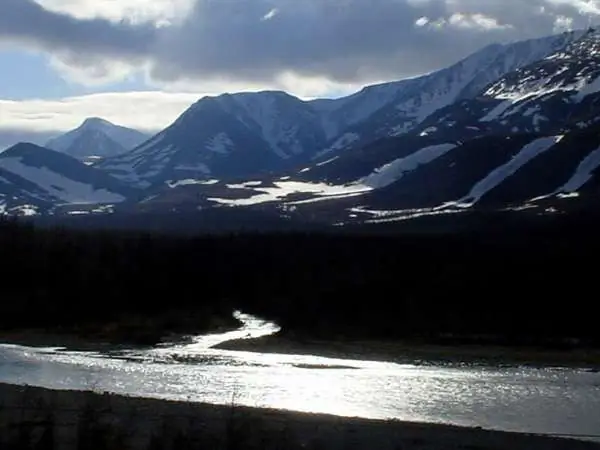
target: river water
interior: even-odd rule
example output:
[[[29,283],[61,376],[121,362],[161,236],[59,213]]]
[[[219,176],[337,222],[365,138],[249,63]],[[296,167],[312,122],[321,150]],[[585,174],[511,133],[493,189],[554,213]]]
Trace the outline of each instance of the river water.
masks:
[[[214,345],[231,339],[252,338],[272,334],[278,330],[277,325],[239,313],[244,325],[242,329],[228,333],[197,337],[191,344],[166,345],[147,350],[123,350],[104,353],[71,352],[58,348],[34,348],[0,344],[0,381],[59,389],[94,390],[139,396],[227,404],[233,401],[242,405],[381,419],[391,418],[410,421],[445,423],[511,431],[573,435],[600,435],[600,374],[584,369],[513,367],[491,367],[451,365],[415,365],[306,356],[252,353],[212,349]]]

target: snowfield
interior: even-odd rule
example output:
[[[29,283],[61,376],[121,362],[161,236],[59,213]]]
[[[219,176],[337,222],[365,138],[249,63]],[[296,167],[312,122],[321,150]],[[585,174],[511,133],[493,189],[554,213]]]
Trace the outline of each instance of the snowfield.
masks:
[[[1,167],[31,182],[47,192],[54,197],[68,203],[120,203],[126,199],[122,195],[103,189],[97,189],[91,185],[72,180],[54,172],[45,167],[36,167],[23,164],[22,158],[3,158]]]
[[[244,206],[253,205],[284,200],[288,197],[294,194],[311,194],[318,197],[337,197],[347,195],[357,195],[365,193],[371,190],[370,187],[358,184],[350,185],[331,185],[323,183],[313,183],[294,181],[279,181],[274,183],[275,187],[253,187],[251,190],[257,194],[249,198],[237,199],[207,198],[209,200],[221,204],[233,206]],[[248,185],[238,185],[244,187]]]

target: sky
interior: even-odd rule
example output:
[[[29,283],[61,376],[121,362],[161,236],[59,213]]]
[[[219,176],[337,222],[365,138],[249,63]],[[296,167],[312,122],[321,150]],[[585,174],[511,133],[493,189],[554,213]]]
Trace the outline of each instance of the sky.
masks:
[[[0,149],[24,140],[40,143],[57,134],[78,126],[86,117],[101,117],[118,124],[153,133],[167,126],[200,97],[228,92],[271,90],[285,90],[301,98],[337,97],[357,91],[365,85],[411,77],[446,67],[486,45],[538,37],[586,27],[600,21],[600,0],[0,0]]]

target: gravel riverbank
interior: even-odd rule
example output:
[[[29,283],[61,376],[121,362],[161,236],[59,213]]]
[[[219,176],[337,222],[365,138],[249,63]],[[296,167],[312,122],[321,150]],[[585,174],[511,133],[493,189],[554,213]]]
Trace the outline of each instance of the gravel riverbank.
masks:
[[[19,449],[56,450],[96,450],[221,449],[276,450],[316,449],[441,450],[585,450],[600,449],[600,444],[588,442],[448,426],[358,419],[241,407],[234,405],[222,406],[129,397],[89,392],[64,391],[0,384],[0,448],[7,450]]]

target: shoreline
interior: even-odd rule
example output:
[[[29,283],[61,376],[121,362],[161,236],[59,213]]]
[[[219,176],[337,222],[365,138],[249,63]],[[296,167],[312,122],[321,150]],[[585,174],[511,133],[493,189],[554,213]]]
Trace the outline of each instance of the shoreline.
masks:
[[[257,353],[309,355],[344,360],[357,360],[391,362],[401,364],[432,365],[479,365],[500,367],[507,366],[525,366],[545,368],[562,368],[581,369],[600,372],[600,349],[555,350],[539,347],[505,347],[497,345],[485,345],[457,344],[443,345],[404,341],[354,340],[343,341],[337,340],[296,339],[275,334],[251,339],[237,339],[224,342],[211,347],[215,349]],[[0,332],[0,344],[40,348],[58,348],[70,351],[84,351],[99,352],[128,349],[148,349],[158,346],[191,343],[196,334],[170,333],[155,344],[127,343],[116,343],[108,339],[84,337],[69,333],[48,333],[37,330],[22,330],[9,332]],[[237,328],[222,326],[210,331],[214,333],[231,331]]]
[[[248,340],[243,339],[227,341],[212,347],[223,350],[268,353],[311,355],[341,359],[352,359],[410,364],[460,364],[506,366],[560,367],[600,371],[600,349],[554,350],[540,348],[508,347],[479,345],[440,345],[395,341],[352,341],[298,340],[274,335]]]
[[[496,345],[441,345],[400,341],[359,340],[343,341],[337,340],[297,339],[276,335],[271,335],[249,339],[239,339],[223,342],[212,347],[216,349],[257,353],[309,355],[344,360],[357,360],[391,362],[401,364],[432,365],[448,364],[483,365],[500,367],[505,366],[525,366],[545,368],[567,368],[600,371],[600,349],[555,350],[542,348],[520,347],[504,347]],[[99,352],[128,349],[146,349],[158,346],[191,343],[195,334],[171,333],[165,336],[156,344],[116,343],[106,339],[83,337],[68,333],[47,333],[36,330],[23,330],[8,332],[0,332],[0,344],[40,348],[58,348],[70,351],[84,351]],[[234,327],[220,327],[211,332],[226,332],[235,329]]]
[[[588,441],[443,425],[351,418],[236,406],[223,406],[132,397],[80,391],[63,391],[4,384],[0,384],[0,445],[10,450],[11,431],[23,423],[31,428],[29,438],[46,434],[39,432],[44,426],[53,430],[54,448],[75,449],[87,435],[92,425],[103,432],[102,439],[111,440],[115,448],[137,450],[152,448],[169,448],[169,442],[178,442],[180,449],[202,448],[271,449],[365,449],[395,450],[401,448],[407,450],[506,450],[585,450],[600,449],[600,444]],[[155,446],[161,441],[165,447]]]
[[[73,332],[48,332],[35,329],[27,329],[8,331],[0,331],[0,345],[16,345],[25,347],[44,348],[60,348],[69,351],[84,351],[97,352],[126,349],[149,349],[165,345],[176,345],[192,343],[194,337],[203,335],[228,332],[238,330],[241,324],[222,325],[200,332],[178,332],[174,331],[164,334],[155,342],[144,343],[133,341],[116,342],[113,337],[100,335],[90,336],[80,335]]]

